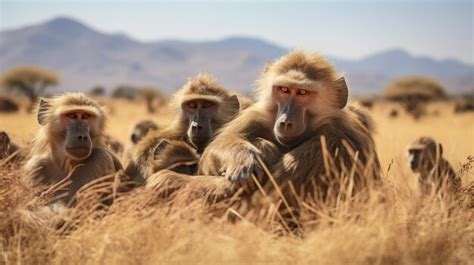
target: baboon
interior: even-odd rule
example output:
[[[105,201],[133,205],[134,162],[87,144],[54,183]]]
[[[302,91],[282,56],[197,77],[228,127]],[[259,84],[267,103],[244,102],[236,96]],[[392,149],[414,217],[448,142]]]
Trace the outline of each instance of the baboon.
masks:
[[[421,190],[422,194],[428,195],[432,192],[438,192],[443,186],[446,187],[449,192],[454,192],[459,190],[461,186],[461,180],[447,160],[443,158],[443,148],[441,144],[436,142],[433,138],[427,137],[420,137],[408,146],[408,154],[409,164],[412,171],[417,174],[419,186]]]
[[[105,143],[109,148],[109,149],[113,151],[115,155],[120,156],[123,154],[124,148],[123,144],[121,142],[109,135],[105,135]]]
[[[0,131],[0,159],[3,159],[8,157],[14,153],[18,150],[19,150],[19,147],[15,144],[11,142],[9,137],[7,133],[3,131]]]
[[[221,86],[209,75],[199,74],[198,76],[190,80],[175,94],[171,103],[172,108],[175,110],[176,116],[168,127],[148,133],[135,147],[133,151],[131,160],[127,166],[126,173],[131,177],[139,181],[144,180],[154,172],[150,162],[154,159],[154,151],[156,147],[163,139],[172,140],[181,140],[194,147],[199,154],[203,152],[209,142],[215,135],[217,130],[224,124],[231,120],[239,111],[239,102],[237,96],[229,93]]]
[[[251,175],[258,175],[261,170],[260,157],[271,170],[285,198],[296,209],[298,198],[319,197],[324,200],[329,200],[329,187],[338,192],[346,176],[353,175],[354,181],[352,190],[347,189],[347,193],[364,189],[369,185],[377,183],[380,177],[380,165],[372,136],[374,124],[366,111],[355,107],[344,109],[348,98],[348,90],[344,78],[339,76],[328,62],[320,54],[294,51],[267,66],[260,79],[257,91],[257,102],[233,120],[224,126],[222,130],[203,152],[198,168],[198,176],[225,176],[234,186],[241,187],[247,186],[253,181]],[[276,153],[272,148],[264,150],[255,143],[263,140],[276,147],[278,152],[284,154],[276,162],[264,161],[268,157]],[[271,183],[267,182],[264,187],[270,191],[276,191]],[[170,173],[168,178],[175,177]]]
[[[105,142],[104,130],[106,119],[103,109],[97,102],[81,93],[69,93],[49,99],[40,99],[37,115],[37,121],[41,125],[32,143],[27,163],[25,164],[26,180],[30,185],[52,185],[62,181],[67,177],[70,182],[65,193],[55,195],[54,202],[59,202],[69,204],[73,203],[76,191],[84,185],[97,178],[117,171],[122,168],[120,163],[107,146]]]
[[[145,137],[150,130],[155,130],[159,129],[159,127],[154,121],[150,120],[144,120],[139,122],[134,126],[130,139],[134,145],[138,143],[143,137]]]
[[[161,177],[160,174],[164,174],[171,173],[180,175],[186,177],[193,175],[196,171],[200,156],[194,148],[182,140],[171,140],[163,139],[157,144],[153,154],[153,159],[149,162],[152,169],[151,172],[159,172],[159,174],[153,174],[147,178],[146,185],[149,188],[153,188],[161,185],[160,181]],[[165,194],[170,194],[173,185],[168,184],[167,191],[162,190],[161,192]],[[173,181],[179,181],[177,176]],[[161,195],[162,198],[165,195]]]

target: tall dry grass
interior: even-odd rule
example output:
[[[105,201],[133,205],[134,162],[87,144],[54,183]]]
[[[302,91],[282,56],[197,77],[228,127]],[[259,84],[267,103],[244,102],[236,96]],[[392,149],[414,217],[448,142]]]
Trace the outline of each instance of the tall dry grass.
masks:
[[[282,233],[285,229],[279,220],[256,212],[238,217],[236,222],[228,222],[228,214],[235,215],[231,209],[216,216],[213,208],[204,207],[200,201],[178,207],[171,207],[166,203],[159,203],[150,190],[137,190],[118,198],[111,207],[102,206],[98,193],[104,194],[103,188],[92,188],[84,192],[77,208],[44,207],[46,200],[35,195],[39,192],[20,183],[20,163],[2,164],[0,170],[0,260],[5,263],[30,264],[469,264],[474,258],[474,229],[473,194],[464,194],[463,201],[436,194],[423,198],[417,192],[414,178],[405,166],[404,151],[405,145],[420,135],[433,136],[443,143],[446,156],[462,176],[464,187],[474,180],[473,161],[466,158],[474,153],[474,114],[453,115],[449,105],[434,106],[441,112],[437,117],[430,116],[417,122],[405,115],[393,120],[388,118],[391,105],[377,105],[372,112],[378,126],[376,140],[384,172],[383,189],[370,189],[368,197],[340,202],[333,208],[310,203],[303,209],[306,221],[303,234]],[[108,132],[123,141],[128,141],[129,123],[139,119],[144,113],[143,105],[131,103],[114,102],[115,110],[110,119]],[[26,142],[34,131],[34,118],[25,113],[12,116],[0,115],[0,128],[7,130],[13,138]],[[105,192],[114,194],[111,186]],[[160,117],[158,121],[164,122],[168,118]],[[221,210],[226,204],[215,206]],[[260,209],[267,212],[273,209]]]

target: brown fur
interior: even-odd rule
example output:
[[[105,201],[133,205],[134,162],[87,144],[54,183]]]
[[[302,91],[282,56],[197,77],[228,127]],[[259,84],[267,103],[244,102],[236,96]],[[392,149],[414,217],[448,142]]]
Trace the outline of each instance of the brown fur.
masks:
[[[410,157],[410,165],[413,172],[417,175],[419,187],[420,187],[422,194],[429,195],[430,193],[439,191],[441,188],[446,187],[447,192],[454,192],[459,190],[461,186],[461,180],[447,160],[443,156],[443,149],[441,144],[436,142],[435,140],[429,137],[420,137],[408,146],[408,155],[413,156],[417,152],[417,158],[413,157]],[[412,165],[412,159],[416,159],[415,165]]]
[[[109,149],[113,151],[115,155],[119,156],[119,157],[123,154],[124,150],[124,147],[122,143],[116,139],[109,135],[106,135],[105,138],[105,142]]]
[[[379,178],[380,165],[372,136],[373,125],[369,116],[366,112],[354,107],[343,109],[347,101],[348,92],[344,81],[324,58],[316,54],[297,51],[286,55],[267,67],[259,82],[257,102],[251,107],[242,112],[238,117],[223,127],[222,131],[203,153],[197,173],[205,177],[227,175],[231,172],[240,171],[247,172],[252,169],[245,166],[259,164],[255,157],[261,157],[273,173],[287,201],[293,202],[291,207],[298,207],[290,187],[290,181],[298,198],[309,199],[320,198],[324,200],[330,188],[335,192],[341,192],[342,182],[347,179],[350,171],[354,169],[354,190],[362,190]],[[301,142],[295,146],[284,146],[275,140],[273,131],[277,107],[271,92],[274,85],[302,88],[316,94],[309,110],[312,114],[312,118],[308,123],[307,132]],[[209,182],[209,185],[242,185],[242,183],[230,183],[226,180]],[[263,140],[275,148],[265,150],[257,143]],[[275,187],[268,182],[265,188],[270,192],[275,192]],[[272,155],[279,158],[279,152],[283,153],[281,159],[269,159]]]
[[[19,147],[15,144],[11,142],[9,137],[7,133],[3,131],[0,131],[0,159],[3,159],[8,157],[19,150]]]
[[[154,122],[150,120],[143,120],[139,122],[133,127],[133,129],[130,138],[133,144],[137,144],[143,137],[145,137],[150,130],[158,130],[159,126]]]
[[[41,126],[37,132],[32,144],[27,163],[24,168],[26,175],[26,181],[31,185],[52,185],[64,180],[65,177],[69,175],[69,183],[65,196],[56,200],[65,203],[69,203],[73,202],[76,191],[89,182],[102,176],[115,172],[121,168],[120,162],[112,153],[105,143],[104,130],[106,121],[106,117],[102,108],[97,102],[81,93],[70,93],[50,99],[41,101],[38,111],[38,120]],[[78,160],[68,156],[64,150],[64,143],[62,139],[66,131],[66,127],[60,118],[63,113],[80,110],[84,112],[91,113],[96,117],[89,127],[89,134],[92,144],[90,154],[85,158]]]
[[[150,161],[154,161],[154,151],[156,147],[163,139],[170,140],[179,140],[192,145],[191,141],[187,137],[187,132],[189,125],[182,109],[182,104],[186,101],[200,99],[209,100],[218,104],[218,111],[212,115],[212,125],[214,133],[224,124],[231,120],[239,112],[239,104],[236,96],[231,95],[210,76],[201,74],[195,78],[188,81],[173,97],[171,104],[171,108],[175,110],[176,116],[171,124],[163,129],[152,131],[145,136],[135,147],[132,153],[131,160],[127,166],[126,173],[133,178],[139,180],[143,180],[147,178],[156,171],[151,165]]]

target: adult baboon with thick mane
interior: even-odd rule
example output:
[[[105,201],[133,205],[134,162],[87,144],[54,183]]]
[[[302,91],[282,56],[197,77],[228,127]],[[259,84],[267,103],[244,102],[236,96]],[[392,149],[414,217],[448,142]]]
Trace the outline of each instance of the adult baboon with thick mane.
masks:
[[[453,192],[458,191],[461,187],[461,178],[456,173],[448,161],[443,156],[443,148],[441,144],[436,142],[433,138],[427,137],[419,137],[407,147],[408,153],[410,169],[417,175],[419,186],[423,195],[429,195],[430,193],[439,191],[443,186],[449,192]]]
[[[52,185],[64,180],[67,176],[70,183],[66,195],[57,200],[64,203],[70,203],[74,198],[76,192],[84,185],[95,179],[115,172],[122,168],[120,163],[107,146],[105,142],[104,130],[106,121],[106,117],[103,109],[97,102],[81,93],[69,93],[50,99],[40,99],[37,117],[40,127],[32,143],[27,163],[25,164],[26,180],[32,185]]]
[[[344,78],[339,76],[328,62],[321,55],[300,51],[294,51],[267,66],[259,82],[257,91],[258,97],[257,102],[225,126],[215,140],[209,144],[202,155],[197,175],[225,176],[224,181],[211,183],[210,185],[233,185],[239,187],[253,182],[252,175],[260,175],[262,170],[259,158],[263,160],[271,170],[282,193],[286,200],[296,202],[299,198],[312,197],[320,197],[325,201],[329,191],[342,192],[342,187],[351,187],[343,191],[349,195],[365,188],[370,184],[375,183],[380,179],[380,165],[372,136],[373,126],[370,116],[362,109],[355,107],[344,109],[348,98],[348,90]],[[157,176],[164,183],[177,175],[167,172]],[[279,152],[283,154],[281,159],[276,159],[274,163],[265,160]],[[275,148],[262,149],[258,146],[263,142]],[[275,190],[272,183],[267,182],[266,187],[270,191]]]
[[[171,109],[175,111],[176,115],[169,126],[161,129],[149,132],[142,140],[138,142],[133,151],[131,160],[126,169],[127,174],[138,181],[142,181],[154,173],[153,161],[155,160],[155,154],[154,150],[163,139],[170,140],[180,140],[192,146],[200,155],[215,135],[217,130],[223,125],[231,120],[239,111],[239,102],[236,95],[232,95],[216,82],[210,75],[200,74],[198,76],[190,80],[175,94],[171,103]]]

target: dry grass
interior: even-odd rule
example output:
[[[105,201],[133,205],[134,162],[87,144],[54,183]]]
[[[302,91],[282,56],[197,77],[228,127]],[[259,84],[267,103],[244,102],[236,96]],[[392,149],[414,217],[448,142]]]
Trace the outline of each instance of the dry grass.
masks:
[[[414,139],[422,135],[432,136],[443,143],[446,156],[458,171],[465,162],[462,178],[465,186],[474,181],[474,164],[467,163],[467,157],[474,154],[474,114],[452,115],[452,105],[441,104],[430,107],[439,111],[439,117],[428,117],[417,122],[403,114],[397,119],[387,118],[392,105],[376,105],[372,112],[378,126],[376,140],[381,161],[386,173],[384,192],[371,190],[369,199],[339,203],[335,209],[319,208],[315,218],[307,227],[303,236],[281,235],[281,223],[262,220],[229,222],[226,216],[214,216],[198,202],[184,207],[170,209],[166,204],[154,204],[154,197],[149,191],[139,190],[121,198],[106,212],[104,208],[97,210],[98,200],[93,198],[95,192],[85,193],[83,202],[76,209],[68,210],[59,207],[54,209],[43,207],[44,202],[34,196],[35,191],[23,186],[19,179],[19,163],[4,165],[0,169],[0,263],[37,264],[272,264],[468,264],[474,260],[474,214],[467,201],[463,203],[435,195],[429,198],[421,198],[416,191],[415,180],[408,170],[404,156],[404,147]],[[145,116],[145,105],[140,103],[112,102],[108,133],[127,143],[131,124]],[[36,125],[33,115],[21,113],[12,115],[0,114],[0,128],[7,131],[13,139],[24,143],[32,137]],[[153,120],[163,123],[169,118],[159,112]],[[307,208],[307,214],[314,216],[314,204]],[[464,199],[473,200],[472,194]],[[58,219],[62,225],[58,227]]]

